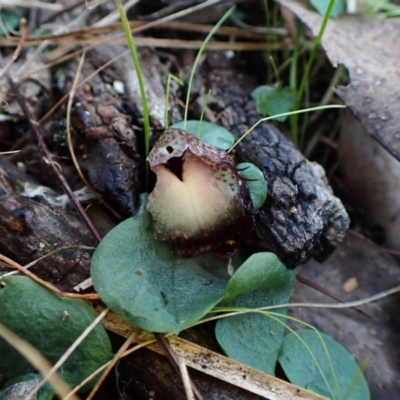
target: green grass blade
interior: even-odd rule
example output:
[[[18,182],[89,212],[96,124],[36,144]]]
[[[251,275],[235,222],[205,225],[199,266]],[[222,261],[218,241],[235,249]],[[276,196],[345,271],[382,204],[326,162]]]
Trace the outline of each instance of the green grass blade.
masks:
[[[196,136],[199,138],[201,134],[201,122],[203,121],[204,113],[206,107],[208,103],[211,92],[211,88],[207,93],[206,98],[203,104],[199,121],[200,121],[200,123],[198,127]]]
[[[169,111],[169,102],[170,90],[171,80],[173,80],[183,87],[184,83],[181,79],[180,79],[174,75],[170,74],[169,73],[167,80],[166,93],[165,98],[165,102],[164,121],[164,125],[165,129],[168,129],[169,123],[168,115]]]
[[[333,391],[318,361],[308,346],[304,341],[297,333],[294,329],[290,328],[287,324],[278,319],[284,317],[280,314],[271,312],[260,312],[262,313],[270,318],[283,325],[292,333],[296,336],[296,337],[302,344],[310,355],[318,370],[323,380],[333,399],[337,399],[334,395]],[[317,329],[311,325],[304,322],[296,318],[284,316],[288,319],[293,320],[306,326],[313,330],[318,336],[327,356],[328,361],[330,365],[333,376],[334,381],[339,394],[337,382],[336,375],[334,371],[331,359],[329,352],[322,337]]]
[[[233,12],[235,8],[235,5],[227,11],[213,28],[209,33],[203,43],[197,55],[190,74],[186,99],[184,117],[184,124],[183,129],[186,129],[186,124],[189,106],[190,97],[192,85],[195,73],[199,63],[202,55],[206,49],[208,43],[212,37],[219,28]]]
[[[309,59],[306,65],[305,70],[303,74],[297,94],[296,109],[299,109],[301,104],[305,88],[307,84],[310,73],[319,47],[328,22],[335,2],[335,0],[330,0],[329,5],[323,20],[321,27],[317,36],[314,42],[313,48]],[[298,129],[295,128],[292,138],[295,143],[298,143],[299,140]],[[298,121],[298,115],[296,114],[293,118],[292,125],[297,127]]]
[[[316,111],[324,109],[342,108],[346,108],[347,107],[343,105],[327,105],[325,106],[320,106],[308,108],[305,109],[292,111],[267,117],[261,119],[245,132],[235,143],[228,151],[228,153],[232,151],[237,145],[261,123],[270,120],[284,116],[288,116],[309,112]]]
[[[130,26],[120,0],[116,0],[117,5],[122,23],[128,43],[138,80],[142,102],[144,123],[144,132],[145,154],[146,159],[149,153],[150,143],[150,126],[149,113],[145,90],[143,78],[141,71],[139,60],[137,53],[136,48],[133,37],[131,33]],[[146,165],[146,183],[148,179],[148,168]]]

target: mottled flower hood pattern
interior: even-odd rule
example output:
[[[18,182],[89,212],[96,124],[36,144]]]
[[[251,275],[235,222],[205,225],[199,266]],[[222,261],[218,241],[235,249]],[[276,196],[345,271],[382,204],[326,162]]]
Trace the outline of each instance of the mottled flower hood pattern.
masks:
[[[254,213],[247,185],[235,167],[233,159],[226,151],[204,143],[195,136],[181,129],[171,128],[163,133],[151,151],[148,158],[151,170],[158,176],[154,190],[150,193],[147,204],[147,210],[152,214],[155,230],[155,239],[171,242],[181,256],[188,257],[203,251],[209,251],[228,256],[232,255],[237,248],[240,238],[249,233],[254,227]]]

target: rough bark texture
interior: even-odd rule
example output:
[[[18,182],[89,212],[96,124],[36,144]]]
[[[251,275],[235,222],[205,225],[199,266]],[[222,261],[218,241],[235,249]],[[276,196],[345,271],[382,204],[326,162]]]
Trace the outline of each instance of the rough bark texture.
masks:
[[[288,267],[294,267],[305,262],[312,257],[323,258],[325,251],[341,242],[349,225],[349,218],[340,200],[334,196],[327,182],[323,168],[319,164],[308,161],[272,124],[262,122],[238,147],[239,158],[257,165],[263,172],[269,184],[267,200],[257,216],[256,227],[257,243],[261,248],[274,251]],[[207,62],[203,68],[202,74],[206,82],[207,89],[211,89],[211,96],[208,107],[213,111],[215,120],[227,128],[238,138],[262,117],[257,113],[254,101],[250,100],[246,92],[239,85],[240,80],[221,53],[213,52],[208,55]]]
[[[76,213],[61,207],[55,207],[47,204],[45,200],[27,198],[22,195],[26,183],[30,182],[25,175],[19,173],[12,164],[8,163],[4,157],[0,157],[0,253],[8,256],[18,263],[24,265],[58,248],[74,245],[94,246],[95,242],[91,234]],[[91,252],[86,250],[71,249],[61,251],[40,261],[32,270],[46,280],[69,289],[88,277]]]
[[[104,81],[100,75],[96,74],[85,84],[77,88],[71,116],[78,162],[87,180],[102,198],[124,216],[134,215],[137,211],[139,204],[138,196],[141,188],[140,174],[143,164],[143,160],[138,152],[135,132],[131,125],[131,117],[126,114],[121,96],[118,96],[112,87]],[[66,82],[61,82],[61,88],[63,92],[70,91],[76,70],[76,66],[71,66],[71,70],[66,73]],[[90,64],[85,64],[82,70],[82,74],[84,78],[92,74],[96,69]]]

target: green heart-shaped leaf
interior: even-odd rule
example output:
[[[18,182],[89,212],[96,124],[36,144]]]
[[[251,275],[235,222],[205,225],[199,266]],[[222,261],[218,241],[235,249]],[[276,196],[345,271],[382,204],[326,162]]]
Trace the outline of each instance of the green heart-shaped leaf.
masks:
[[[51,292],[27,277],[23,276],[10,276],[2,279],[3,285],[0,290],[0,322],[19,336],[31,344],[52,363],[56,363],[64,353],[97,316],[93,309],[84,301],[59,296]],[[59,372],[71,386],[75,386],[110,359],[111,355],[111,345],[107,334],[102,325],[97,325],[65,362]],[[21,376],[34,371],[30,363],[23,358],[20,353],[9,345],[2,339],[0,339],[0,372],[9,378]]]
[[[107,306],[129,322],[143,329],[154,332],[178,332],[194,323],[206,314],[222,299],[229,276],[227,272],[228,260],[223,261],[211,254],[201,254],[189,259],[180,258],[169,244],[155,240],[153,236],[153,227],[150,214],[142,207],[138,214],[115,227],[100,243],[92,258],[91,271],[94,287]],[[146,200],[142,195],[142,204]]]
[[[353,356],[347,350],[328,335],[307,329],[302,329],[287,335],[284,340],[282,346],[279,356],[279,362],[289,380],[298,386],[306,388],[329,398],[353,400],[370,400],[369,390],[364,377]],[[315,360],[319,363],[319,369],[315,361]]]
[[[256,100],[257,110],[260,113],[266,116],[271,116],[285,113],[291,111],[295,105],[296,99],[296,95],[295,91],[288,87],[281,88],[276,86],[269,86],[265,85],[257,88],[250,94]],[[285,121],[287,117],[286,116],[276,117],[276,121]]]
[[[171,128],[176,128],[183,129],[188,132],[198,137],[205,143],[222,149],[227,150],[234,144],[235,140],[234,136],[228,130],[221,126],[208,122],[204,121],[192,120],[188,120],[185,127],[184,121],[179,122],[171,126]]]
[[[257,313],[248,313],[241,315],[220,319],[216,326],[216,335],[219,343],[229,357],[269,374],[274,375],[276,362],[283,338],[285,327],[275,320]],[[256,253],[246,260],[234,274],[227,285],[225,296],[222,306],[227,307],[235,307],[254,308],[287,303],[290,298],[294,284],[294,273],[286,268],[273,253]],[[273,311],[284,315],[288,312],[286,308]],[[283,323],[286,318],[279,318]]]
[[[253,164],[245,162],[237,165],[236,167],[239,171],[240,175],[247,180],[247,185],[249,190],[254,210],[260,209],[263,205],[266,199],[268,186],[264,176],[261,170]]]

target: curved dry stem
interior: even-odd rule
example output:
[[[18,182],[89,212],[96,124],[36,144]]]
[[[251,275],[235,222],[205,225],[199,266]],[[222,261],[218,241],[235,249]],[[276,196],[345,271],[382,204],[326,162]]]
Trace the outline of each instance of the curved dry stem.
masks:
[[[71,115],[72,105],[76,90],[78,86],[78,82],[81,75],[81,71],[83,66],[86,54],[86,51],[84,51],[81,57],[74,79],[71,89],[67,95],[68,99],[66,111],[66,124],[67,142],[72,161],[77,172],[80,178],[90,191],[101,203],[105,205],[108,210],[119,219],[122,219],[122,216],[107,203],[102,197],[92,186],[87,180],[81,170],[79,164],[77,160],[73,146],[71,136]],[[80,86],[84,82],[81,82]]]
[[[88,396],[86,400],[92,400],[95,395],[103,382],[109,373],[115,365],[120,359],[130,345],[131,343],[135,343],[138,339],[141,332],[141,329],[138,328],[131,334],[120,348],[113,358],[107,366],[104,371],[102,375],[97,382]]]
[[[20,29],[21,35],[17,46],[14,52],[14,53],[8,63],[4,66],[0,72],[0,80],[12,65],[18,58],[21,51],[24,43],[27,36],[28,31],[27,26],[27,22],[25,18],[20,19]]]
[[[76,392],[77,392],[107,367],[113,361],[109,361],[109,362],[105,364],[99,368],[90,375],[77,386],[69,393],[61,400],[67,400],[72,398]],[[125,357],[140,349],[149,345],[156,342],[156,341],[157,340],[154,339],[141,343],[127,351],[122,354],[121,358]]]
[[[400,292],[400,284],[391,289],[381,292],[381,293],[358,300],[355,301],[337,304],[323,303],[290,303],[264,307],[252,309],[243,309],[242,311],[228,312],[223,310],[228,310],[232,308],[226,307],[215,307],[213,310],[209,311],[215,313],[220,312],[225,312],[225,314],[222,314],[199,321],[189,327],[189,328],[203,323],[212,321],[233,316],[244,314],[251,312],[258,311],[266,311],[283,308],[290,307],[319,308],[342,309],[351,308],[377,301],[390,295]]]
[[[67,246],[59,248],[50,252],[26,265],[22,267],[26,269],[30,268],[36,264],[44,259],[49,257],[61,251],[69,249],[74,249],[91,250],[95,250],[95,247],[79,245],[70,245],[72,246]],[[17,274],[20,272],[17,270],[15,271],[9,272],[2,275],[0,275],[0,279]]]
[[[63,292],[54,287],[46,281],[40,278],[30,271],[11,259],[7,257],[0,253],[0,261],[2,261],[12,268],[17,270],[23,274],[29,277],[47,289],[55,293],[60,296],[78,299],[89,300],[100,300],[99,295],[94,293],[92,294],[78,294]]]

